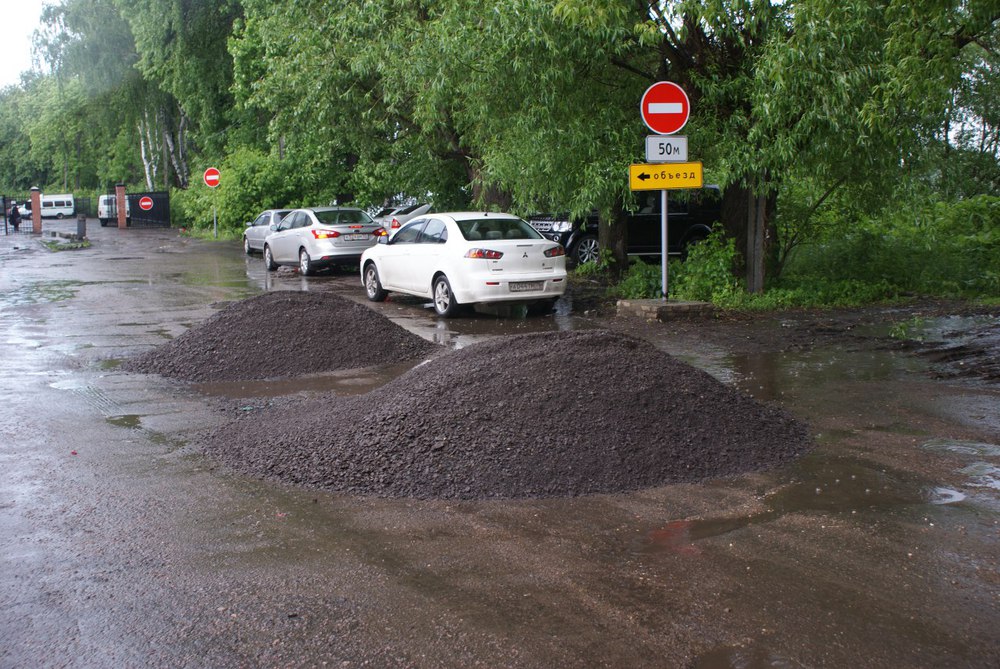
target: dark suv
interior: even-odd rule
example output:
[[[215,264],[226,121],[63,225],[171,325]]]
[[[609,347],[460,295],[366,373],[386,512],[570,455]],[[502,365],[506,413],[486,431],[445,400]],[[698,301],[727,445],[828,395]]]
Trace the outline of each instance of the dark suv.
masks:
[[[721,194],[718,186],[707,186],[702,189],[686,191],[671,191],[668,198],[668,255],[685,255],[687,247],[704,239],[710,233],[712,225],[721,219]],[[565,246],[570,259],[577,263],[596,261],[598,257],[598,213],[593,212],[585,218],[572,220],[565,214],[537,214],[528,218],[528,222],[542,235]],[[641,191],[636,193],[637,211],[627,214],[628,236],[628,255],[659,256],[661,252],[661,191]]]

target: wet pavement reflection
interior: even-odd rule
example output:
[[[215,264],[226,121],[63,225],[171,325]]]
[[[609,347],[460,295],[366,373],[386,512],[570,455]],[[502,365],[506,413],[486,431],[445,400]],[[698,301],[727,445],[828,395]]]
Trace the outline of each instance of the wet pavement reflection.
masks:
[[[407,666],[625,667],[997,666],[1000,589],[1000,390],[989,384],[932,380],[925,360],[890,350],[834,346],[784,352],[735,353],[694,334],[677,335],[656,324],[638,328],[653,344],[766,402],[775,402],[809,423],[819,443],[816,450],[784,470],[613,496],[459,503],[358,498],[248,479],[207,460],[188,445],[188,437],[220,425],[219,402],[330,392],[378,398],[378,388],[413,366],[405,363],[283,380],[191,385],[119,372],[120,360],[183,333],[228,301],[274,290],[334,291],[364,304],[442,348],[442,354],[497,336],[618,326],[613,320],[580,313],[566,297],[545,317],[476,314],[444,321],[424,301],[397,297],[376,305],[365,300],[356,272],[336,271],[305,278],[293,271],[265,272],[260,256],[244,256],[238,243],[189,240],[171,231],[123,231],[95,228],[93,249],[52,254],[27,240],[0,240],[0,339],[6,372],[0,395],[0,610],[3,666]],[[946,338],[969,323],[946,317],[904,324],[922,336]]]

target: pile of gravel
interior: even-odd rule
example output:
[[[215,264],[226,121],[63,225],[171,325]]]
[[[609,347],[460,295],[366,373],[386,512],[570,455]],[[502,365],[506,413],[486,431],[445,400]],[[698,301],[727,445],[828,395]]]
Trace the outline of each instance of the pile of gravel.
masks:
[[[326,293],[278,291],[268,293],[232,304],[170,342],[123,362],[122,369],[129,372],[148,373],[198,382],[216,382],[291,377],[312,373],[364,367],[401,361],[425,355],[440,348],[409,332],[368,308],[337,295]]]
[[[498,338],[437,357],[368,394],[354,397],[325,396],[287,399],[280,404],[249,411],[244,406],[229,423],[207,435],[204,450],[240,472],[302,485],[373,496],[466,499],[560,496],[618,492],[676,482],[689,482],[775,467],[805,453],[812,445],[804,425],[782,410],[764,405],[640,340],[603,330],[525,335]]]

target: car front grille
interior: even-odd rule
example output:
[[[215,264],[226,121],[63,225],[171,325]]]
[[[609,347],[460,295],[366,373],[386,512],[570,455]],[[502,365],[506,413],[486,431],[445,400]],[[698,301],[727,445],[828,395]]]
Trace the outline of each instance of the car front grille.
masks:
[[[543,234],[551,231],[553,225],[551,221],[539,221],[533,220],[528,223],[538,232]]]

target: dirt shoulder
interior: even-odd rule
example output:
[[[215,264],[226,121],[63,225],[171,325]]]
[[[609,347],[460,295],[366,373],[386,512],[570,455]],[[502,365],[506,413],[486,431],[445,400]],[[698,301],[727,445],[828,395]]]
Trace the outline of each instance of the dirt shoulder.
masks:
[[[932,374],[937,378],[976,378],[993,383],[1000,383],[1000,305],[984,305],[967,301],[917,298],[902,303],[851,308],[816,309],[796,309],[777,312],[750,312],[720,311],[711,317],[685,316],[665,322],[651,322],[616,315],[616,300],[608,295],[606,286],[596,281],[579,280],[572,282],[569,293],[577,310],[582,309],[619,330],[641,337],[653,332],[679,337],[696,337],[737,355],[802,351],[829,345],[846,346],[854,350],[898,350],[926,358],[932,363]]]

